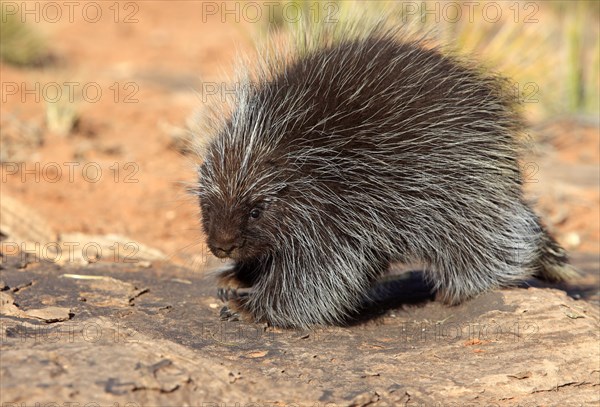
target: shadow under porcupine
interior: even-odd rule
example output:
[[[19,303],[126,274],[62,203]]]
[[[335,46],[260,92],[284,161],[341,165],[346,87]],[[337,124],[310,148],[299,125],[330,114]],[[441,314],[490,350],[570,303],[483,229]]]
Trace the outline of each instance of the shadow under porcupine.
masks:
[[[220,272],[221,295],[234,310],[277,326],[292,327],[343,323],[366,303],[379,278],[387,271],[391,262],[425,264],[426,278],[442,300],[454,305],[489,289],[512,284],[530,276],[560,281],[573,274],[564,251],[550,236],[523,197],[519,165],[523,125],[505,79],[486,72],[404,33],[401,29],[374,23],[370,28],[356,25],[330,27],[302,38],[301,45],[267,49],[255,73],[243,73],[232,104],[215,114],[211,123],[215,136],[201,153],[198,192],[208,247],[217,257],[234,259],[234,264]]]

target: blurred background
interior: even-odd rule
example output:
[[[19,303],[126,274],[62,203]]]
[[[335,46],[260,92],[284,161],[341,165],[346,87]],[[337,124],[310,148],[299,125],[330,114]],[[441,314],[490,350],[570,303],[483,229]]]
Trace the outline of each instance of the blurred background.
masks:
[[[522,164],[528,197],[561,243],[572,252],[597,260],[600,249],[600,118],[600,3],[596,1],[457,2],[317,1],[248,2],[194,1],[86,2],[1,1],[0,60],[1,90],[0,119],[0,159],[2,166],[0,229],[4,255],[24,251],[58,262],[129,261],[148,262],[168,259],[201,270],[211,263],[200,230],[197,203],[185,190],[195,180],[194,157],[189,144],[192,137],[208,137],[201,131],[202,109],[209,99],[232,92],[235,55],[255,52],[255,45],[272,32],[291,30],[303,17],[319,24],[334,24],[359,15],[385,13],[397,24],[409,24],[429,31],[432,39],[510,78],[528,124],[530,154]]]

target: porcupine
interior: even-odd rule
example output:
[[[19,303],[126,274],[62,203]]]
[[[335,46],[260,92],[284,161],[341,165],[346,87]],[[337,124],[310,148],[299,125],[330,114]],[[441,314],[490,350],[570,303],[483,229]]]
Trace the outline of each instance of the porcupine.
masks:
[[[217,112],[213,138],[202,152],[198,191],[207,246],[217,257],[234,259],[234,264],[219,274],[221,290],[232,309],[276,326],[305,328],[317,324],[340,324],[361,307],[392,262],[424,264],[425,277],[444,302],[456,304],[491,288],[510,285],[531,276],[558,282],[573,275],[565,252],[548,232],[523,196],[520,167],[523,127],[518,105],[508,88],[507,80],[405,33],[400,29],[377,24],[367,29],[354,27],[304,36],[302,45],[275,52],[268,48],[255,74],[243,73],[231,105]],[[244,295],[235,295],[235,288],[248,287]]]

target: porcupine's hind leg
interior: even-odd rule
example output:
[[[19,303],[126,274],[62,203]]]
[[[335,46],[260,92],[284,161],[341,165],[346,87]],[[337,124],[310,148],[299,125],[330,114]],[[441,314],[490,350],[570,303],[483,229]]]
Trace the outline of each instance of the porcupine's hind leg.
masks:
[[[504,211],[496,211],[495,217],[489,217],[490,224],[484,229],[478,222],[455,224],[452,234],[460,235],[461,239],[452,239],[447,236],[436,243],[440,250],[432,256],[430,263],[431,270],[426,274],[443,301],[452,304],[457,304],[490,289],[506,286],[512,286],[534,275],[539,268],[535,266],[540,262],[540,246],[544,240],[545,235],[539,224],[537,217],[526,204],[518,204]]]

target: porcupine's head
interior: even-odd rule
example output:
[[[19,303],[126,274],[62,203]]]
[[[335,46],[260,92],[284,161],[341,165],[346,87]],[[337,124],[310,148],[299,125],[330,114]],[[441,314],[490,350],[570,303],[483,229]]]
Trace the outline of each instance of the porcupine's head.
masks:
[[[265,134],[268,130],[266,123],[251,111],[243,110],[243,105],[228,121],[222,122],[217,135],[207,147],[203,155],[203,162],[199,169],[199,186],[198,191],[202,216],[202,223],[208,246],[212,253],[219,258],[231,258],[235,260],[245,260],[259,258],[277,249],[284,231],[282,218],[285,214],[288,172],[284,168],[281,155],[272,150],[273,144]]]
[[[348,150],[360,151],[373,145],[362,141],[350,146],[355,129],[364,128],[370,118],[382,109],[377,102],[364,103],[348,99],[348,95],[359,94],[364,87],[364,66],[370,62],[369,49],[393,48],[394,40],[374,34],[370,40],[343,39],[346,32],[342,29],[337,47],[325,32],[297,48],[265,51],[256,73],[242,75],[238,80],[231,103],[224,110],[218,106],[209,129],[216,136],[203,153],[203,163],[199,170],[200,183],[199,192],[204,230],[210,250],[218,257],[245,260],[276,252],[289,259],[309,256],[322,249],[336,250],[344,237],[360,242],[365,222],[350,200],[345,199],[345,191],[353,190],[357,197],[365,187],[364,175],[373,169],[351,162]],[[359,59],[348,66],[350,57]],[[349,88],[345,93],[339,90],[344,86]],[[364,111],[367,105],[373,109]]]

